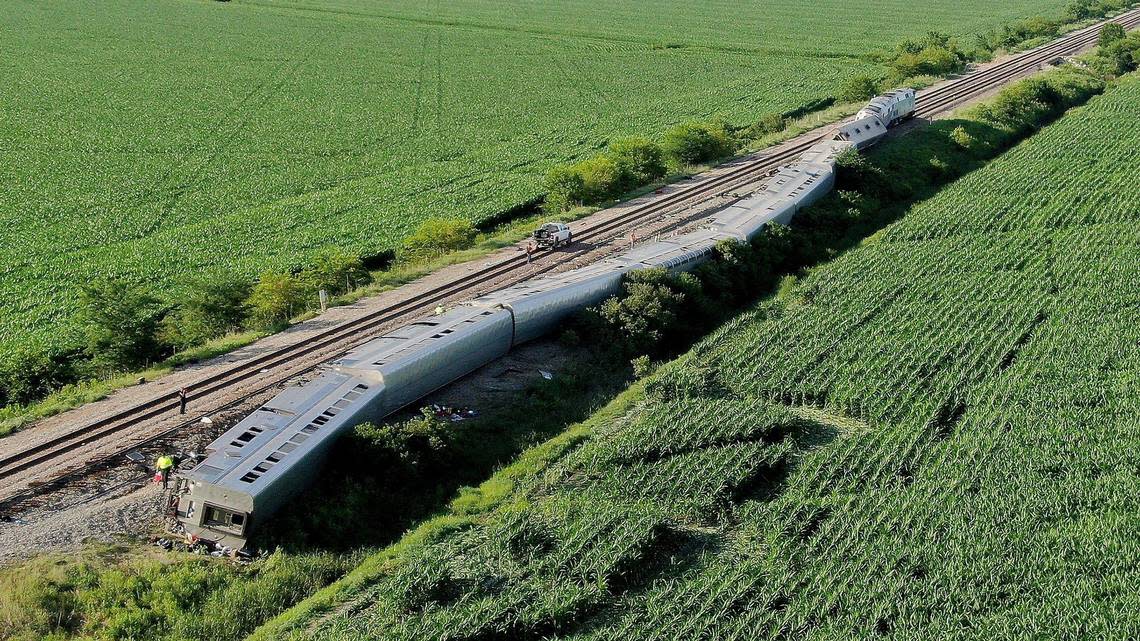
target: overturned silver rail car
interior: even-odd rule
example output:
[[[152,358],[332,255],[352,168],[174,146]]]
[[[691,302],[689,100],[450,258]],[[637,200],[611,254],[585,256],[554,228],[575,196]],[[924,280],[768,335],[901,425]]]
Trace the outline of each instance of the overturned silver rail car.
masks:
[[[243,547],[256,526],[312,483],[336,437],[361,422],[378,420],[507,353],[512,347],[548,333],[571,314],[620,292],[622,277],[631,271],[660,267],[684,272],[707,260],[721,239],[751,240],[771,221],[787,225],[798,212],[832,190],[836,156],[850,148],[862,149],[878,141],[892,125],[914,112],[913,90],[900,90],[874,100],[854,121],[841,126],[835,139],[815,144],[796,162],[784,167],[766,181],[764,187],[714,214],[696,231],[639,246],[617,256],[575,270],[538,277],[477,298],[444,313],[410,323],[345,354],[311,380],[286,389],[210,444],[205,460],[182,476],[176,517],[189,534],[235,548]]]

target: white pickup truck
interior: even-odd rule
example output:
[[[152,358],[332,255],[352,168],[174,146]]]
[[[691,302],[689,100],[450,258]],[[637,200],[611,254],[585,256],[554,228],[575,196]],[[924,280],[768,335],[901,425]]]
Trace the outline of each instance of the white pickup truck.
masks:
[[[559,222],[548,222],[539,227],[533,234],[539,248],[546,248],[553,249],[563,245],[569,245],[572,241],[572,232],[567,224]]]

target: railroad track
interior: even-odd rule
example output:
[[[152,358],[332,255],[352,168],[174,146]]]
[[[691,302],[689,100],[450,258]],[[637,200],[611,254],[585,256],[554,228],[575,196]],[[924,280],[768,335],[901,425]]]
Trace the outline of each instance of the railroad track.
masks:
[[[525,254],[515,254],[474,271],[458,280],[421,292],[399,302],[317,334],[302,343],[286,346],[240,363],[193,384],[192,399],[197,406],[235,385],[267,373],[264,383],[242,393],[239,398],[207,407],[211,413],[227,409],[320,365],[288,366],[309,355],[342,353],[375,337],[380,328],[395,320],[425,310],[461,295],[471,296],[482,285],[513,275],[516,282],[550,271],[583,252],[565,252],[567,259],[537,268],[522,269],[527,263]],[[798,156],[828,135],[827,130],[816,135],[809,135],[770,154],[744,161],[726,172],[676,190],[653,201],[602,220],[572,225],[575,240],[585,243],[608,240],[623,229],[731,192],[760,178]],[[171,391],[12,454],[0,456],[0,484],[17,474],[36,468],[45,468],[44,478],[57,480],[67,470],[48,472],[52,462],[85,446],[126,431],[142,422],[177,411],[178,397]],[[1072,33],[1047,44],[935,88],[919,92],[918,117],[930,117],[949,110],[966,101],[1057,58],[1080,51],[1095,42],[1099,34],[1099,24]],[[186,421],[139,440],[134,438],[127,449],[87,459],[84,465],[104,464],[127,451],[169,436],[197,421]],[[6,487],[0,491],[0,507],[9,506],[50,486],[50,482],[27,488]],[[1111,19],[1129,29],[1140,25],[1140,10],[1134,10]]]

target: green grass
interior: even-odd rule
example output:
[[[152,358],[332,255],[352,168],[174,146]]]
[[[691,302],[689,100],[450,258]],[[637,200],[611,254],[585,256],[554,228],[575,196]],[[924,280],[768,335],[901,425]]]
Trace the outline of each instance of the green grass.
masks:
[[[255,638],[372,639],[481,638],[643,639],[732,638],[1135,638],[1140,630],[1135,589],[1140,559],[1137,457],[1140,440],[1140,261],[1138,163],[1140,78],[1133,77],[907,212],[900,220],[721,328],[678,361],[662,366],[622,407],[587,422],[590,432],[571,450],[500,484],[500,495],[484,509],[446,517],[447,527],[371,559],[343,583],[256,633]],[[871,162],[890,168],[908,146],[905,137],[873,152]],[[910,172],[943,172],[934,164],[909,167]]]
[[[277,551],[247,566],[235,567],[228,560],[165,552],[158,549],[116,545],[92,546],[77,554],[45,556],[14,568],[0,569],[0,638],[22,641],[59,640],[71,638],[133,640],[162,638],[175,639],[213,639],[238,638],[272,615],[343,574],[357,560],[354,556],[325,554],[291,555]]]
[[[140,377],[149,382],[171,373],[177,367],[210,359],[246,346],[264,336],[264,332],[249,331],[224,336],[197,347],[180,352],[146,369],[105,378],[94,379],[64,386],[40,401],[24,405],[8,405],[0,408],[0,438],[10,435],[37,420],[49,417],[104,398],[116,390],[138,384]]]
[[[853,3],[829,0],[804,7],[792,3],[664,2],[648,12],[637,2],[533,3],[417,3],[353,0],[330,3],[185,0],[38,3],[16,0],[0,27],[5,59],[0,140],[6,161],[0,171],[0,298],[0,364],[22,351],[57,351],[79,345],[73,306],[77,285],[101,275],[123,275],[163,289],[183,273],[219,266],[253,278],[261,271],[300,265],[314,251],[331,243],[366,256],[386,251],[430,216],[460,216],[480,221],[541,195],[540,177],[549,166],[591,153],[617,134],[656,135],[675,122],[718,115],[740,125],[828,97],[845,77],[882,71],[862,54],[935,27],[964,36],[1031,13],[1058,13],[1062,0],[1020,0],[1000,4],[969,0],[920,6],[898,0]]]

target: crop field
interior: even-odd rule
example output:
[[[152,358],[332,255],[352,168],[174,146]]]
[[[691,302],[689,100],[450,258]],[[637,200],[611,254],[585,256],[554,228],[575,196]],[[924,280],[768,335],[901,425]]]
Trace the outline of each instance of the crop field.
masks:
[[[367,256],[390,248],[428,216],[460,216],[478,221],[539,196],[541,176],[551,165],[590,153],[618,134],[656,135],[678,121],[719,115],[735,123],[751,123],[764,113],[792,109],[830,95],[847,76],[879,71],[859,55],[934,28],[965,36],[1021,16],[1059,13],[1063,0],[962,1],[920,5],[903,1],[786,3],[664,2],[649,10],[634,0],[545,3],[479,0],[443,3],[348,0],[329,2],[283,2],[176,0],[43,3],[15,0],[6,6],[0,30],[4,82],[0,86],[0,299],[0,364],[18,352],[72,348],[78,341],[73,305],[78,285],[100,275],[122,275],[167,290],[178,276],[215,266],[246,275],[299,265],[315,250],[330,243]]]
[[[643,399],[547,468],[514,481],[515,493],[491,514],[447,532],[385,569],[307,636],[325,641],[351,638],[434,639],[549,638],[576,639],[841,639],[883,636],[913,639],[1138,638],[1140,632],[1140,362],[1140,110],[1140,79],[1134,77],[918,206],[897,222],[780,295],[734,320],[646,380]]]

